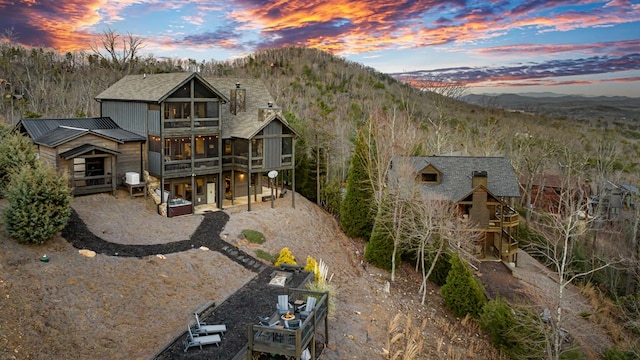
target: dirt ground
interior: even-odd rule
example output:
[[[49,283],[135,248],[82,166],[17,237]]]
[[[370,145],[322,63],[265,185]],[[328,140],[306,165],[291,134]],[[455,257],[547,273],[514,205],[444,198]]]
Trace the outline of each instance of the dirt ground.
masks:
[[[256,272],[241,265],[220,252],[201,248],[187,241],[203,221],[203,215],[189,215],[169,219],[159,216],[151,200],[131,199],[120,191],[119,196],[97,195],[74,198],[72,205],[91,233],[108,242],[141,248],[181,241],[181,251],[137,256],[98,253],[95,257],[84,256],[60,235],[43,246],[26,246],[0,235],[0,298],[0,359],[150,359],[184,333],[194,311],[209,300],[221,303],[256,277]],[[335,289],[335,311],[329,316],[329,343],[321,357],[325,359],[384,359],[389,349],[389,322],[398,313],[403,320],[409,317],[415,327],[423,322],[424,348],[421,359],[489,359],[498,357],[487,340],[474,325],[455,319],[444,308],[436,287],[430,287],[426,305],[420,305],[417,286],[418,278],[409,265],[401,267],[396,282],[389,285],[389,273],[364,264],[362,243],[345,237],[334,219],[301,196],[296,196],[296,208],[292,209],[290,198],[277,199],[273,210],[268,203],[254,203],[250,213],[243,207],[224,210],[230,216],[220,236],[250,255],[258,249],[237,237],[243,229],[257,230],[265,234],[267,241],[259,248],[274,255],[283,247],[289,247],[300,264],[305,264],[307,255],[326,262],[329,269],[330,283]],[[512,283],[506,283],[495,292],[509,292]],[[50,262],[41,262],[40,257],[46,253]],[[391,347],[393,354],[398,350],[399,342]],[[522,279],[531,275],[521,273],[518,277]],[[0,199],[0,210],[6,204]]]

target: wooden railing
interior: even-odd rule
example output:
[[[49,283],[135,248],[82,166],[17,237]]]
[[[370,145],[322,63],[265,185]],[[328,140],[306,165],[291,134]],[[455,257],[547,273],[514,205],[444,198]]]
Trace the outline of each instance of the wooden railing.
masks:
[[[316,297],[317,301],[313,311],[302,323],[299,329],[294,330],[285,328],[279,325],[275,327],[264,326],[257,324],[248,326],[248,336],[249,342],[248,346],[247,359],[252,359],[254,353],[259,352],[271,354],[278,354],[300,358],[302,351],[310,346],[315,347],[315,334],[318,324],[325,320],[325,331],[329,300],[328,292],[323,293],[300,289],[288,289],[289,300],[292,302],[296,300],[306,300],[307,296],[311,296]],[[278,320],[279,316],[277,312],[271,317],[271,321]],[[325,340],[329,341],[327,332]]]

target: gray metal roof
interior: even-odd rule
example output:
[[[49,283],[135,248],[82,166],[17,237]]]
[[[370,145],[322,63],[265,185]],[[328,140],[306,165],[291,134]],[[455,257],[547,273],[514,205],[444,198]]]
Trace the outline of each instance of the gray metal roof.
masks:
[[[430,156],[426,157],[413,157],[409,159],[417,175],[430,164],[440,172],[440,184],[425,184],[423,190],[432,192],[446,197],[454,201],[459,201],[472,191],[472,175],[474,171],[487,171],[488,191],[496,197],[520,197],[519,185],[509,159],[502,157],[480,157],[458,156]]]
[[[249,139],[254,136],[276,118],[288,128],[295,133],[291,128],[282,115],[272,117],[263,121],[259,121],[258,112],[259,108],[267,107],[268,102],[274,102],[273,98],[264,83],[258,79],[246,79],[228,78],[206,77],[205,79],[213,86],[228,97],[230,97],[230,90],[236,88],[236,83],[240,83],[240,88],[246,90],[246,111],[238,113],[234,115],[231,113],[229,105],[222,105],[221,119],[223,119],[222,130],[222,138],[236,138]]]
[[[134,101],[159,103],[175,92],[178,88],[193,78],[198,78],[206,86],[210,87],[210,90],[220,96],[224,101],[228,101],[228,94],[223,92],[219,92],[204,80],[198,73],[188,72],[179,72],[175,73],[150,74],[142,75],[127,75],[95,97],[98,101],[107,100]]]
[[[54,147],[83,135],[90,133],[116,141],[121,142],[131,142],[146,141],[145,137],[139,135],[120,128],[110,117],[99,117],[97,118],[81,118],[59,119],[22,119],[17,126],[21,132],[26,132],[36,144],[38,144]]]

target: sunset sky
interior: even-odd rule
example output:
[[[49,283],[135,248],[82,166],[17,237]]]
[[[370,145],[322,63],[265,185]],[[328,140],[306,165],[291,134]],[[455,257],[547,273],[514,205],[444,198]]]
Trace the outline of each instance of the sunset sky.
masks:
[[[393,76],[418,80],[442,80],[463,81],[476,93],[507,92],[550,92],[592,95],[620,95],[640,97],[640,0],[531,0],[521,1],[499,0],[472,1],[458,0],[321,0],[229,0],[225,1],[181,0],[168,1],[160,0],[0,0],[0,33],[11,29],[14,41],[25,45],[50,47],[62,52],[87,49],[108,28],[123,34],[129,33],[144,39],[144,53],[160,57],[186,58],[221,61],[245,55],[260,49],[287,46],[305,46],[318,48]]]

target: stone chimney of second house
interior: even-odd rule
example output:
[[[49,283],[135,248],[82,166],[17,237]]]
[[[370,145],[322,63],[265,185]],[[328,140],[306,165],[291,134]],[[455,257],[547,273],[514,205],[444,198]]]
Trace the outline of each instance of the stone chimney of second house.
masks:
[[[268,119],[277,114],[281,115],[281,108],[274,106],[273,102],[269,101],[265,107],[260,107],[258,110],[258,121],[262,122]]]
[[[246,112],[246,89],[242,88],[240,82],[237,82],[234,89],[231,89],[230,96],[230,111],[233,115],[237,115],[239,113]]]
[[[476,188],[477,186],[482,185],[485,187],[488,187],[488,179],[487,172],[485,171],[473,171],[472,176],[472,188]]]

